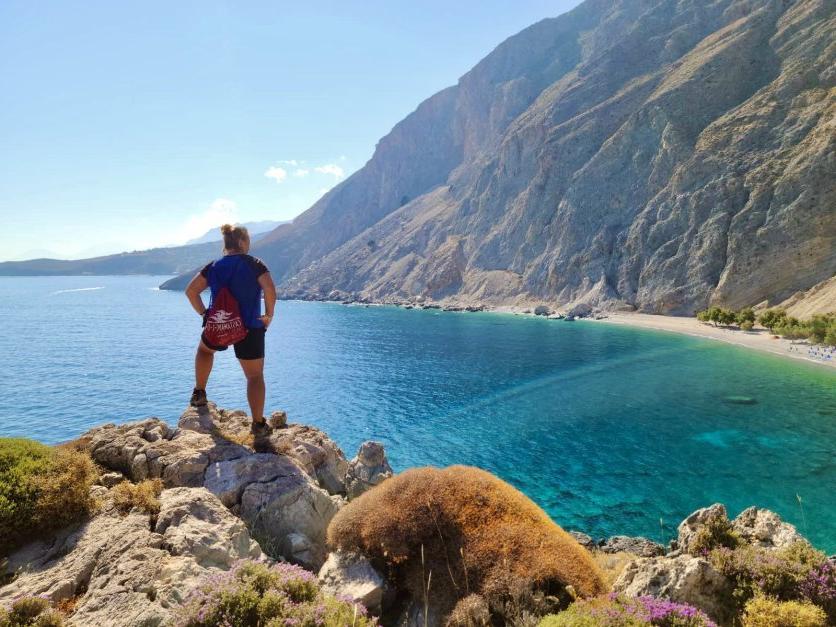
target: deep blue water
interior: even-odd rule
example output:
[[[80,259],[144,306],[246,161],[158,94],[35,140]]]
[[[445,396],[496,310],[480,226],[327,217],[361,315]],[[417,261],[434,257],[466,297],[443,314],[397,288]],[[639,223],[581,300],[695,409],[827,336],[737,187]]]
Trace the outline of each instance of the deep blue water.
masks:
[[[752,503],[773,509],[800,527],[820,548],[836,552],[836,372],[697,338],[588,322],[570,323],[502,315],[353,307],[318,303],[282,302],[267,339],[268,410],[286,408],[292,421],[310,423],[327,431],[351,457],[363,439],[381,439],[396,470],[415,465],[472,464],[495,472],[537,501],[561,525],[597,535],[620,533],[670,538],[678,521],[696,508],[721,500],[735,513]],[[54,278],[0,278],[0,348],[4,357],[0,389],[0,435],[27,436],[51,443],[73,438],[93,425],[157,416],[175,424],[192,388],[192,361],[200,324],[182,294],[155,290],[162,277],[58,277]],[[226,407],[246,407],[243,377],[231,350],[218,356],[208,390],[211,399]],[[734,394],[756,398],[757,404],[739,405],[722,400]]]

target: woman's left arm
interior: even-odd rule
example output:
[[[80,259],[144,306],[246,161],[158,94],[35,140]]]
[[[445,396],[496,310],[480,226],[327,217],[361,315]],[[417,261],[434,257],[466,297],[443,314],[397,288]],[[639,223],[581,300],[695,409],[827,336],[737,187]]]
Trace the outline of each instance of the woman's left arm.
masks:
[[[261,318],[265,328],[269,327],[273,317],[275,305],[277,298],[276,290],[274,282],[269,272],[265,272],[258,277],[258,282],[264,292],[265,310],[265,314]]]

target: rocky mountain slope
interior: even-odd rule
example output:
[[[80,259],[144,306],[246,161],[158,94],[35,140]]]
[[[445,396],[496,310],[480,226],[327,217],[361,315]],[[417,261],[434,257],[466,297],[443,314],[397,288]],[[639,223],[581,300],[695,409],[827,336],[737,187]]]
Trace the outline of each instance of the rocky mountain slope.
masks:
[[[711,302],[736,307],[767,301],[774,304],[831,278],[836,270],[836,5],[830,0],[615,0],[588,0],[567,14],[540,22],[507,40],[450,88],[430,97],[382,139],[367,165],[329,193],[293,223],[278,228],[255,247],[291,296],[321,298],[336,290],[377,300],[415,298],[506,304],[541,301],[634,307],[649,312],[689,314]]]

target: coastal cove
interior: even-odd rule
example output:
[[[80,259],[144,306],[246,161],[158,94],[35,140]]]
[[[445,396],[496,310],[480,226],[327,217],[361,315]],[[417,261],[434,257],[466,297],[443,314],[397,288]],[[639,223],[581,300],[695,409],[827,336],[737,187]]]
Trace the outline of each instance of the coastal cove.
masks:
[[[747,351],[714,341],[616,325],[580,321],[573,324],[493,313],[454,314],[383,307],[344,307],[334,303],[280,302],[275,327],[268,335],[268,409],[286,409],[291,421],[317,425],[350,452],[367,438],[383,441],[395,471],[418,465],[472,464],[490,470],[520,488],[564,527],[602,536],[618,532],[658,538],[674,536],[672,526],[697,507],[716,501],[725,502],[733,515],[753,502],[776,511],[826,551],[836,551],[836,468],[833,464],[836,435],[836,378],[830,369]],[[155,415],[173,424],[187,403],[198,322],[180,293],[156,290],[160,277],[1,278],[0,324],[8,371],[0,390],[7,402],[0,416],[0,436],[21,435],[52,443],[70,439],[103,422],[123,422]],[[231,354],[219,355],[208,393],[222,407],[245,407],[240,371]]]

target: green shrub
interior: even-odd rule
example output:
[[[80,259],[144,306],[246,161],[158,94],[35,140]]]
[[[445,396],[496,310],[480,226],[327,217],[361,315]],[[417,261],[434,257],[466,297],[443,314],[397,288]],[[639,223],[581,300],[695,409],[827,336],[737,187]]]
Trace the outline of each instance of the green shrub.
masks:
[[[361,605],[337,599],[321,591],[314,575],[295,565],[280,563],[270,566],[261,563],[243,562],[230,571],[210,577],[192,592],[177,611],[176,624],[182,627],[220,627],[230,625],[238,627],[280,627],[288,625],[327,627],[375,627],[377,620],[366,616],[366,610]]]
[[[716,627],[715,623],[703,612],[691,606],[649,596],[632,598],[620,595],[610,594],[610,596],[576,602],[568,609],[558,614],[547,616],[541,621],[538,627],[648,627],[652,626],[667,627]]]
[[[14,601],[10,609],[6,609],[0,606],[0,627],[62,627],[65,623],[61,614],[51,608],[48,600],[41,597],[29,597],[20,598]]]
[[[733,549],[724,547],[713,550],[710,554],[709,559],[714,567],[733,581],[735,586],[734,595],[740,606],[757,595],[765,595],[782,601],[795,600],[803,598],[812,573],[816,573],[826,561],[826,555],[803,541],[799,541],[780,549],[767,549],[746,544]]]
[[[746,320],[741,322],[740,321],[740,326],[741,330],[747,331],[751,331],[754,327],[754,323],[751,321]]]
[[[695,556],[703,556],[715,549],[720,547],[733,548],[739,545],[740,541],[738,536],[734,531],[730,522],[726,516],[718,512],[711,512],[697,532],[688,547],[688,552]]]
[[[763,326],[771,331],[776,327],[784,323],[786,319],[786,312],[782,309],[767,309],[760,314],[757,321]]]
[[[754,312],[751,307],[747,307],[740,310],[736,315],[736,320],[741,326],[746,323],[754,324],[756,317]]]
[[[809,602],[789,601],[781,601],[761,596],[757,596],[746,604],[742,620],[743,627],[826,627],[828,623],[825,611]]]
[[[91,511],[93,504],[90,494],[90,488],[96,477],[96,471],[91,459],[86,454],[68,449],[51,447],[26,439],[0,438],[0,555],[4,555],[20,543],[39,535],[43,535],[83,518]]]

